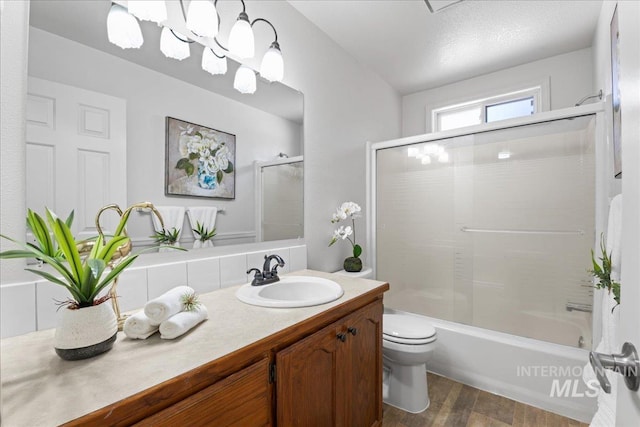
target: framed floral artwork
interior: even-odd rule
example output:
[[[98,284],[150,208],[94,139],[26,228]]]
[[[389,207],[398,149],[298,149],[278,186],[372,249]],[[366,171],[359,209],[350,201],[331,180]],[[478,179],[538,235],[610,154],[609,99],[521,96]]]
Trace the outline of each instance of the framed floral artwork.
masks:
[[[172,196],[201,197],[231,199],[235,199],[235,155],[236,139],[235,135],[170,117],[166,117],[165,195]]]

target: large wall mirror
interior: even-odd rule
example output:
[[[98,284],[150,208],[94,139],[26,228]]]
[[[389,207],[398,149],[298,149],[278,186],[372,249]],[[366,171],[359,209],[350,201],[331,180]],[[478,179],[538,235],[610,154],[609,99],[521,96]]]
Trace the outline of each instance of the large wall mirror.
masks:
[[[110,203],[128,206],[135,202],[148,201],[163,207],[196,208],[217,207],[215,246],[258,241],[263,234],[256,218],[256,201],[262,188],[256,188],[255,163],[276,161],[284,156],[301,159],[303,152],[303,94],[281,83],[270,83],[259,77],[255,94],[241,94],[233,88],[233,80],[238,64],[230,59],[226,76],[210,75],[201,68],[203,46],[197,43],[190,44],[190,57],[180,61],[165,57],[160,50],[160,27],[149,21],[140,22],[145,43],[138,49],[122,49],[108,42],[106,20],[112,2],[89,0],[57,1],[31,1],[28,70],[27,135],[27,206],[41,212],[47,205],[65,217],[70,209],[75,209],[74,233],[95,234],[94,218],[99,208]],[[182,197],[165,194],[165,127],[167,116],[235,136],[235,198]],[[150,212],[136,211],[129,222],[129,232],[136,246],[150,245],[154,231]],[[183,246],[190,248],[194,239],[189,220],[185,214],[181,239]],[[270,42],[260,42],[262,29],[256,28],[256,55],[262,57]],[[302,237],[302,223],[295,231],[287,230],[281,238]],[[221,2],[220,15],[225,15],[234,2]],[[107,228],[118,219],[114,213],[103,218]],[[279,180],[266,180],[262,185],[278,185]],[[280,236],[269,231],[268,240],[278,240]],[[267,193],[287,190],[264,188]],[[302,171],[294,177],[302,179]]]

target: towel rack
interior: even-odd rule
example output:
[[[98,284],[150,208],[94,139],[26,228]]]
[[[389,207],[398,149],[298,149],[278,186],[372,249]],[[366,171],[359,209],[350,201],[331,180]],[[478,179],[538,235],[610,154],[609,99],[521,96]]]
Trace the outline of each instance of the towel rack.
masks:
[[[584,231],[580,229],[576,230],[526,230],[504,229],[494,229],[472,228],[466,227],[464,226],[459,229],[463,232],[484,233],[491,233],[514,234],[537,234],[560,235],[584,235]]]

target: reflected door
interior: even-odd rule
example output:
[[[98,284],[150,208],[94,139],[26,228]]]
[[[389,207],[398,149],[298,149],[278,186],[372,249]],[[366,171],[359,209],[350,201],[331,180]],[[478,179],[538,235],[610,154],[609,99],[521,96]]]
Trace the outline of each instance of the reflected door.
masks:
[[[72,229],[75,236],[81,238],[96,235],[95,216],[101,207],[113,203],[126,207],[126,100],[37,78],[29,77],[28,86],[26,137],[26,195],[27,207],[42,214],[46,206],[64,218],[74,209],[75,217]],[[116,215],[104,215],[103,228],[113,230],[119,219]]]

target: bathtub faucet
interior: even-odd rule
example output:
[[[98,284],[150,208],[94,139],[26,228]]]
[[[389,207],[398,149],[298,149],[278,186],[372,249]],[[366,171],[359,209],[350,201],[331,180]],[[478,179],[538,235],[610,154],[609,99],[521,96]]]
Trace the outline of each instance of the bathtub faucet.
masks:
[[[571,302],[567,302],[566,305],[566,310],[570,312],[573,311],[588,312],[592,312],[592,305],[588,304],[579,303]]]
[[[252,268],[247,271],[247,275],[255,271],[254,279],[251,283],[252,286],[259,286],[274,283],[280,280],[278,275],[277,268],[280,267],[284,267],[285,263],[283,259],[277,254],[268,255],[270,256],[265,255],[265,260],[263,266],[263,271],[261,271],[257,268]],[[270,265],[272,260],[276,259],[276,263],[272,268]]]

